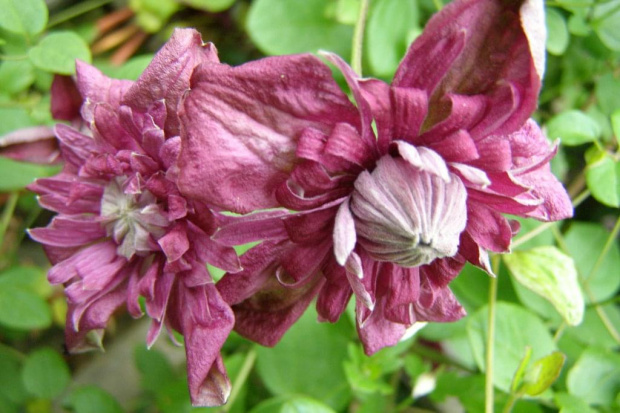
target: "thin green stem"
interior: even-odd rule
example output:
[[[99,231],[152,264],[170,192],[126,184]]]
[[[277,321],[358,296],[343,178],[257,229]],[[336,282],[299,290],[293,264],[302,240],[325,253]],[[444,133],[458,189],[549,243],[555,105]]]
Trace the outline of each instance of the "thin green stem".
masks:
[[[620,333],[618,332],[601,305],[594,305],[595,310],[608,332],[616,342],[620,344]],[[590,302],[595,302],[596,298],[593,293],[589,285],[589,278],[583,278],[583,274],[579,274],[580,283],[582,288]],[[553,234],[556,239],[558,244],[563,251],[568,254],[570,253],[562,235],[555,227],[553,230]],[[615,226],[599,257],[603,256],[604,257],[608,250],[606,250],[607,245],[614,240],[620,230],[620,227],[617,221]],[[595,272],[590,271],[589,277]]]
[[[4,243],[4,237],[7,229],[9,225],[10,221],[13,216],[15,209],[19,196],[18,192],[12,192],[9,196],[5,205],[4,209],[0,218],[0,248]]]
[[[497,285],[498,283],[497,276],[490,278],[488,313],[487,338],[486,349],[486,356],[485,389],[485,413],[493,413],[494,409],[494,391],[493,380],[494,358],[494,347],[495,325],[496,312],[497,290]],[[499,274],[500,256],[495,254],[492,258],[492,269],[495,274]]]
[[[504,405],[503,413],[510,413],[512,410],[516,401],[520,398],[518,394],[512,393],[511,393],[507,402],[505,406]]]
[[[51,17],[47,26],[47,29],[51,28],[65,22],[96,9],[112,2],[114,0],[89,0],[91,1],[82,2],[78,3],[71,7],[62,11],[55,15]]]
[[[548,229],[555,225],[555,222],[547,222],[538,226],[515,240],[511,244],[511,249],[516,248],[521,245],[534,238],[544,232]]]
[[[369,0],[361,0],[359,15],[355,27],[352,46],[351,67],[358,75],[362,76],[362,55],[365,26],[369,7]]]
[[[576,208],[591,195],[590,191],[586,189],[574,198],[572,202],[573,208]]]
[[[562,321],[562,322],[556,331],[553,338],[553,341],[556,343],[560,340],[567,325],[565,321]]]
[[[18,233],[17,238],[15,242],[16,245],[20,245],[24,238],[26,234],[26,230],[32,226],[43,210],[40,206],[37,205],[32,208],[30,212],[24,221],[23,225],[21,229]]]
[[[557,222],[547,222],[540,225],[527,233],[516,239],[511,243],[511,248],[516,248],[520,246],[526,242],[534,238],[554,226]],[[590,196],[590,190],[585,190],[575,197],[572,202],[573,208],[575,208],[578,206]]]
[[[595,263],[588,275],[587,275],[583,281],[584,284],[588,284],[590,279],[597,273],[611,247],[614,243],[617,236],[620,231],[620,215],[619,215],[614,227],[608,238]]]
[[[241,389],[245,383],[254,365],[257,355],[256,351],[253,346],[247,353],[242,366],[235,380],[228,400],[226,405],[222,407],[221,412],[225,413],[229,412],[238,396]]]

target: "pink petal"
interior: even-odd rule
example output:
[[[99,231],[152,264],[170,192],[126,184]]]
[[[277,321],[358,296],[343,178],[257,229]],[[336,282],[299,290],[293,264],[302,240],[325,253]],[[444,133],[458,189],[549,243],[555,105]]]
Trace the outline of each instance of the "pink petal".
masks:
[[[329,68],[312,55],[273,57],[251,62],[236,68],[212,64],[199,66],[194,73],[191,88],[181,112],[183,146],[179,162],[180,171],[179,184],[181,191],[190,196],[232,211],[243,212],[277,206],[273,192],[286,178],[293,165],[297,142],[303,130],[310,127],[326,133],[338,122],[356,123],[356,111],[331,77]]]
[[[204,45],[200,35],[195,29],[175,29],[170,39],[159,51],[134,85],[128,90],[123,103],[143,112],[149,111],[151,105],[158,101],[164,100],[169,115],[166,119],[165,131],[168,136],[174,136],[179,134],[179,120],[176,114],[181,97],[189,87],[189,80],[194,68],[203,63],[219,63],[216,47],[209,43]]]
[[[483,94],[493,97],[495,90],[508,82],[516,89],[515,107],[506,112],[494,114],[494,119],[500,119],[507,115],[496,127],[508,132],[515,130],[526,120],[535,108],[541,81],[541,43],[544,47],[544,28],[541,17],[542,7],[529,7],[540,2],[536,0],[525,1],[524,12],[530,17],[536,17],[536,23],[528,23],[525,30],[520,13],[521,2],[500,2],[493,0],[482,0],[478,1],[460,0],[448,4],[428,22],[423,34],[413,43],[395,75],[393,85],[420,88],[439,98],[448,93],[458,93],[466,95]]]
[[[50,107],[53,118],[59,120],[72,121],[79,118],[80,114],[80,109],[83,100],[72,77],[60,75],[55,75],[51,87],[51,102]]]

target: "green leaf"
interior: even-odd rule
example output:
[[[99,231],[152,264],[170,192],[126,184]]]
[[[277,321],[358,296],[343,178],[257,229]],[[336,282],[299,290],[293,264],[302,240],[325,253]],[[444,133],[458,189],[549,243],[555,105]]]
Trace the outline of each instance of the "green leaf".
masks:
[[[612,303],[598,307],[607,315],[606,324],[602,321],[595,307],[591,307],[586,310],[583,323],[576,327],[566,330],[565,335],[572,337],[576,340],[585,345],[595,346],[603,348],[611,349],[617,346],[617,343],[613,336],[610,334],[607,323],[616,331],[620,331],[620,308],[616,305]]]
[[[33,65],[27,60],[22,60],[18,61],[5,61],[0,64],[0,93],[15,94],[24,91],[32,85],[35,79]]]
[[[91,55],[89,47],[82,38],[73,32],[69,31],[58,31],[49,34],[39,42],[39,44],[31,49],[28,54],[30,59],[35,66],[47,72],[63,74],[68,75],[75,74],[75,63],[76,59],[91,63]]]
[[[124,411],[118,402],[108,393],[102,389],[94,386],[86,386],[75,390],[65,399],[63,404],[68,408],[70,408],[76,413],[121,413]]]
[[[419,28],[419,14],[417,2],[413,1],[391,0],[381,0],[373,3],[369,16],[366,38],[366,47],[367,59],[374,74],[378,76],[391,77],[395,72],[399,63],[405,54],[409,43],[409,33]]]
[[[0,289],[7,287],[16,287],[28,290],[44,298],[49,298],[52,292],[52,288],[46,278],[46,271],[40,267],[30,266],[14,266],[0,273]]]
[[[616,51],[620,51],[620,0],[612,0],[610,1],[602,2],[596,5],[593,15],[592,26],[603,43],[610,49]]]
[[[334,19],[340,23],[347,25],[355,25],[359,16],[359,13],[361,4],[361,0],[338,0],[328,5],[326,12],[326,16]]]
[[[554,393],[554,400],[557,406],[560,407],[560,413],[597,413],[597,411],[589,407],[588,403],[582,399],[576,396],[566,393]]]
[[[36,397],[51,399],[61,394],[69,383],[71,378],[69,368],[61,356],[56,352],[50,348],[43,348],[32,352],[26,360],[23,367],[22,374],[22,379],[27,390]]]
[[[316,312],[310,307],[306,312],[284,336],[280,342],[273,348],[257,347],[257,370],[265,385],[274,395],[285,395],[293,393],[304,394],[323,401],[335,409],[340,410],[347,404],[350,397],[350,391],[342,364],[347,356],[347,349],[348,337],[343,334],[342,327],[346,326],[346,318],[337,324],[317,323],[316,318]]]
[[[547,328],[538,317],[519,306],[499,301],[496,308],[496,318],[495,347],[493,363],[494,373],[493,381],[495,386],[508,393],[511,386],[513,372],[515,372],[520,364],[522,355],[528,345],[533,349],[533,358],[540,358],[556,350],[555,344]],[[478,366],[482,371],[486,371],[485,355],[488,318],[488,307],[485,306],[468,318],[468,334],[474,357]]]
[[[135,349],[134,353],[136,364],[141,377],[141,387],[154,393],[156,393],[161,390],[171,382],[175,378],[174,370],[164,355],[160,352],[152,349],[150,350],[143,345],[139,345]]]
[[[588,277],[590,274],[609,236],[608,231],[598,224],[573,221],[565,236],[565,243],[567,248],[575,263],[581,277]],[[595,301],[600,302],[614,296],[620,286],[620,277],[618,277],[618,268],[620,268],[620,249],[616,243],[613,243],[598,269],[587,281]],[[589,301],[588,296],[585,301]]]
[[[603,112],[608,115],[612,113],[616,110],[620,109],[620,79],[617,79],[611,72],[602,76],[596,81],[595,88],[595,94],[598,104]]]
[[[252,409],[249,413],[336,413],[333,409],[319,401],[305,396],[281,396],[264,401]]]
[[[32,126],[33,122],[26,110],[18,107],[0,107],[0,136],[24,127]],[[0,97],[0,103],[4,103],[1,95]],[[7,105],[11,102],[7,98]],[[0,171],[0,176],[5,176],[1,173]]]
[[[612,130],[618,144],[620,144],[620,109],[616,109],[612,114],[610,120],[611,120]]]
[[[13,353],[2,348],[0,348],[0,402],[2,397],[13,403],[18,404],[23,403],[29,396],[25,389],[22,381],[18,379],[19,377],[22,365],[22,361],[17,352]]]
[[[344,363],[344,369],[349,383],[356,394],[366,394],[379,393],[387,395],[394,392],[393,387],[382,378],[386,372],[384,368],[396,360],[396,369],[402,364],[398,358],[392,359],[381,357],[376,357],[379,353],[376,354],[371,357],[367,357],[360,346],[350,342],[348,347],[349,353],[349,357]]]
[[[183,0],[181,1],[191,7],[209,12],[221,12],[226,10],[230,8],[234,4],[235,0]]]
[[[618,162],[606,151],[597,146],[593,146],[587,150],[585,155],[587,165],[585,171],[587,185],[595,199],[604,204],[613,207],[620,207],[620,162]]]
[[[12,286],[4,286],[0,291],[0,324],[11,328],[23,330],[40,329],[45,328],[50,326],[52,321],[51,311],[45,300],[31,291]]]
[[[563,253],[554,246],[542,246],[526,251],[516,251],[510,254],[502,255],[504,261],[515,279],[524,286],[551,302],[569,325],[578,325],[583,320],[584,306],[584,299],[580,287],[576,267],[571,257]]]
[[[449,396],[457,397],[464,407],[466,412],[483,412],[485,409],[485,399],[484,395],[485,391],[485,379],[484,375],[463,376],[463,375],[453,371],[446,371],[438,375],[435,391],[432,392],[428,397],[435,402],[443,402]]]
[[[557,9],[547,7],[545,13],[547,32],[546,50],[553,55],[562,55],[568,47],[569,41],[569,34],[565,18]]]
[[[45,28],[48,18],[48,12],[46,4],[43,0],[0,0],[0,27],[9,31],[26,35],[37,35]]]
[[[178,2],[174,0],[130,0],[129,5],[131,9],[135,11],[136,15],[136,20],[139,26],[148,33],[155,33],[161,30],[171,17],[179,8]]]
[[[0,157],[0,176],[3,176],[0,180],[0,191],[7,192],[25,188],[28,184],[32,183],[35,179],[54,175],[59,172],[60,166],[48,166],[24,162],[15,161],[7,158]]]
[[[571,394],[581,398],[589,404],[611,405],[615,400],[616,396],[620,393],[620,356],[616,352],[603,350],[596,348],[588,348],[582,354],[568,374],[567,381],[567,388]]]
[[[549,388],[556,380],[559,376],[566,359],[565,355],[559,352],[555,352],[538,360],[530,367],[527,370],[523,379],[523,385],[520,390],[531,396],[536,396],[541,394]]]
[[[596,121],[582,111],[576,110],[568,110],[555,116],[546,124],[547,132],[547,136],[552,139],[560,138],[563,145],[573,146],[594,141],[600,137],[601,131],[599,126]]]
[[[321,49],[327,50],[346,57],[350,55],[353,30],[352,26],[342,24],[326,16],[326,10],[330,4],[330,0],[257,0],[252,2],[248,15],[247,30],[254,43],[266,54],[277,55],[307,52],[315,52]]]

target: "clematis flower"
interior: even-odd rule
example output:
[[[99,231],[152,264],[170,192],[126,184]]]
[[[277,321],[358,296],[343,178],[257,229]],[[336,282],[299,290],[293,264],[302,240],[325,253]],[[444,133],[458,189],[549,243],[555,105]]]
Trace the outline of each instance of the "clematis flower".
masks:
[[[188,196],[217,202],[220,208],[242,213],[263,210],[232,220],[213,237],[230,245],[263,239],[262,243],[242,256],[243,272],[226,275],[217,285],[224,299],[233,306],[238,333],[266,345],[274,345],[315,297],[320,320],[336,322],[355,293],[357,330],[368,354],[397,342],[421,321],[455,321],[466,314],[448,287],[467,261],[490,272],[487,251],[506,252],[519,225],[503,213],[549,221],[571,217],[573,208],[563,187],[550,172],[549,161],[557,151],[557,143],[550,147],[537,124],[529,118],[535,108],[543,74],[545,34],[543,8],[541,0],[456,0],[434,16],[407,52],[390,85],[376,79],[361,79],[338,56],[326,55],[343,73],[356,103],[352,104],[332,80],[330,70],[320,60],[309,55],[270,58],[236,67],[201,65],[194,73],[181,113],[183,147],[180,157],[179,189]]]
[[[232,310],[219,294],[206,268],[207,262],[231,272],[238,271],[240,266],[234,249],[220,245],[210,239],[219,222],[219,215],[209,209],[208,203],[188,199],[181,195],[176,184],[178,172],[176,162],[180,148],[179,121],[176,111],[180,98],[188,86],[191,72],[197,64],[218,64],[217,52],[211,44],[204,45],[195,30],[177,30],[136,82],[110,79],[88,64],[77,62],[77,87],[82,98],[80,130],[59,123],[55,128],[65,166],[56,177],[36,180],[29,188],[38,194],[40,205],[58,213],[47,227],[29,230],[31,237],[42,243],[53,265],[47,277],[52,284],[64,284],[69,306],[66,325],[66,341],[69,352],[81,352],[99,345],[104,328],[114,311],[124,306],[134,318],[144,315],[138,299],[144,296],[146,313],[153,320],[146,339],[148,346],[152,346],[163,326],[184,335],[187,359],[189,388],[193,404],[210,406],[224,404],[231,389],[219,351],[234,323]],[[73,120],[73,111],[67,110],[65,119]]]

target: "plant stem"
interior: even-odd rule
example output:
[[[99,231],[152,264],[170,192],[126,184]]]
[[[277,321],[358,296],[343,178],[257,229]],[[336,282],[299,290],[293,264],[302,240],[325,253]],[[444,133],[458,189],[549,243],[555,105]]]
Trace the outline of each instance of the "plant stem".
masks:
[[[7,201],[4,209],[0,218],[0,248],[4,243],[4,237],[7,229],[9,225],[10,221],[13,216],[19,195],[18,192],[11,192]]]
[[[584,280],[584,284],[589,283],[589,280],[597,273],[609,250],[613,244],[620,231],[620,214],[604,246],[591,270]]]
[[[595,302],[596,298],[592,292],[589,283],[590,278],[595,272],[594,270],[598,262],[602,260],[608,251],[611,244],[614,241],[620,230],[620,216],[613,230],[590,273],[586,278],[583,274],[579,274],[579,278],[581,286],[587,297],[591,303]],[[609,333],[616,342],[620,344],[620,333],[618,332],[605,311],[599,303],[594,305],[595,310]],[[570,255],[570,253],[562,235],[555,227],[553,233],[560,248],[566,253]]]
[[[442,0],[433,0],[433,4],[434,4],[438,12],[439,11],[443,8],[443,5]]]
[[[511,393],[507,402],[503,410],[503,413],[510,413],[512,410],[514,406],[514,405],[519,398],[519,396],[517,394],[513,393]]]
[[[243,364],[236,378],[234,383],[228,400],[226,405],[222,407],[221,413],[225,413],[229,412],[233,405],[241,389],[245,383],[254,365],[257,355],[256,351],[253,346],[247,353]]]
[[[494,409],[494,391],[493,380],[494,358],[494,345],[495,327],[497,288],[498,281],[496,276],[490,278],[488,313],[487,338],[486,349],[486,356],[485,387],[485,413],[493,413]],[[495,274],[499,273],[500,256],[495,254],[492,258],[492,269]]]
[[[355,27],[352,46],[351,67],[358,75],[362,76],[362,58],[363,42],[365,27],[369,6],[369,0],[361,0],[359,15]]]

